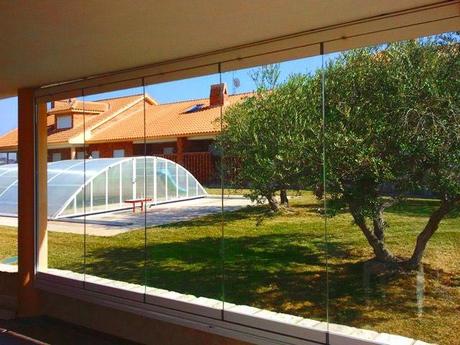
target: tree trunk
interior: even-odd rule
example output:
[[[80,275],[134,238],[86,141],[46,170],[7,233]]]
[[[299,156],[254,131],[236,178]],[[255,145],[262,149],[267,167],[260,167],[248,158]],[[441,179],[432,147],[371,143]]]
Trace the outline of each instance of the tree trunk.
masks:
[[[280,192],[280,199],[281,205],[288,207],[289,207],[289,201],[287,195],[287,191],[285,189],[281,189]]]
[[[373,218],[373,228],[374,234],[377,238],[380,241],[384,243],[385,241],[385,223],[383,219],[383,207],[381,207]]]
[[[415,248],[411,257],[407,262],[408,267],[414,269],[418,267],[423,257],[424,251],[428,242],[438,228],[441,221],[454,207],[456,201],[442,200],[440,206],[430,217],[425,227],[422,232],[418,235]]]
[[[273,194],[270,194],[265,196],[269,204],[271,210],[275,212],[279,211],[280,206],[276,198]]]
[[[376,234],[373,233],[367,226],[365,218],[357,213],[350,205],[350,210],[355,222],[359,227],[365,236],[368,242],[373,249],[374,255],[377,260],[385,263],[393,263],[397,261],[394,255],[386,248],[384,240],[379,239]],[[383,239],[383,230],[381,235]]]

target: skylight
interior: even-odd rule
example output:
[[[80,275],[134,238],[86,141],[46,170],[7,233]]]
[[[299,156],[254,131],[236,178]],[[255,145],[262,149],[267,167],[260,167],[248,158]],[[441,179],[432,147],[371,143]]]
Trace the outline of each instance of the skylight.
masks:
[[[204,107],[204,104],[200,103],[201,104],[197,104],[193,106],[186,111],[184,112],[187,113],[191,113],[196,112],[200,110]]]

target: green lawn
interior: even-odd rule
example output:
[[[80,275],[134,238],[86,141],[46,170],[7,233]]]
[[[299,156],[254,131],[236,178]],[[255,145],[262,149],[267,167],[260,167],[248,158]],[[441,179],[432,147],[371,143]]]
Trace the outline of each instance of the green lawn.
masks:
[[[86,271],[90,274],[142,284],[144,280],[144,262],[146,262],[147,285],[229,301],[317,319],[325,319],[326,301],[325,238],[324,221],[317,212],[319,205],[309,193],[292,200],[293,211],[279,215],[271,216],[263,205],[225,214],[225,228],[222,228],[222,215],[214,215],[172,225],[151,228],[146,231],[139,230],[109,238],[87,236]],[[364,237],[351,222],[351,218],[346,212],[327,221],[328,239],[330,300],[329,305],[330,321],[374,330],[400,334],[442,344],[459,344],[456,332],[460,327],[459,315],[460,295],[460,214],[457,210],[449,216],[429,243],[424,260],[424,286],[419,273],[417,291],[417,273],[374,276],[365,269],[367,260],[372,256]],[[436,207],[437,201],[416,199],[388,211],[387,216],[390,227],[387,236],[388,245],[398,256],[410,255],[417,234],[424,225],[431,210]],[[73,270],[83,272],[83,236],[50,232],[49,237],[49,267]],[[15,255],[16,229],[3,228],[0,246],[0,258]],[[147,246],[147,261],[143,256]],[[222,290],[222,276],[226,284]],[[221,260],[221,251],[226,259]]]

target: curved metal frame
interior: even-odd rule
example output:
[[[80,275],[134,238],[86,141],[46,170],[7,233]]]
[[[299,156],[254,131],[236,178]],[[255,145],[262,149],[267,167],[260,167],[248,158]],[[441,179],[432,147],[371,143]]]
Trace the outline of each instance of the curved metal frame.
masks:
[[[91,214],[115,211],[125,209],[132,207],[127,205],[122,202],[122,164],[132,161],[142,160],[147,163],[148,162],[154,166],[153,175],[153,192],[154,196],[152,202],[147,203],[150,205],[173,202],[181,200],[186,200],[206,196],[206,191],[196,178],[186,169],[175,162],[162,157],[150,156],[140,156],[138,157],[128,157],[116,159],[113,163],[103,167],[100,171],[96,170],[93,176],[87,180],[70,195],[61,206],[53,213],[47,215],[51,219],[56,219],[81,216],[85,214]],[[75,203],[75,199],[80,192],[92,184],[94,180],[103,174],[106,174],[106,184],[105,188],[106,194],[106,209],[95,211],[91,209],[90,212],[77,212],[64,215],[62,214],[71,203]],[[166,176],[169,176],[168,169],[169,163],[175,166],[176,181],[175,181],[177,193],[174,198],[168,198],[168,179],[166,179],[165,192],[165,200],[158,201],[157,194],[157,173],[156,162],[164,162],[166,171]],[[119,207],[108,208],[109,205],[116,205],[108,203],[108,171],[115,166],[120,166],[120,179],[119,184],[120,202]],[[58,168],[61,161],[55,162],[51,162],[47,165],[50,172],[54,167],[57,171],[46,180],[48,184],[63,174],[71,172],[74,168],[83,163],[83,160],[75,160],[74,163],[60,169]],[[178,191],[179,185],[178,183],[179,169],[184,169],[186,176],[185,184],[187,189],[186,196]],[[196,183],[196,195],[190,197],[188,188],[190,176],[194,178]],[[8,167],[2,166],[0,170],[0,176],[12,171],[17,171],[17,166],[12,165]],[[17,184],[18,180],[17,177],[0,192],[0,197],[4,195],[7,191]],[[136,196],[136,176],[133,174],[133,196]],[[90,190],[92,200],[93,190]],[[136,173],[135,166],[132,174]],[[101,160],[107,160],[107,158],[102,158]],[[198,192],[203,190],[203,194]],[[100,160],[95,159],[91,161]],[[146,190],[144,187],[144,194]]]
[[[178,174],[178,169],[181,168],[185,170],[187,176],[186,181],[187,189],[188,187],[188,175],[194,176],[189,171],[175,162],[162,157],[150,156],[140,156],[138,157],[127,157],[112,164],[106,167],[86,181],[80,188],[73,193],[58,211],[51,217],[55,219],[81,216],[85,214],[85,213],[77,213],[69,215],[61,215],[64,211],[75,199],[78,194],[86,187],[90,185],[95,179],[103,174],[105,174],[112,168],[119,165],[121,170],[121,165],[126,162],[135,161],[138,159],[146,159],[146,161],[152,159],[154,164],[158,160],[165,161],[167,170],[167,163],[172,163],[176,168],[176,181]],[[149,202],[148,205],[153,205],[178,201],[181,200],[187,200],[205,196],[207,194],[204,188],[199,181],[195,178],[197,186],[197,191],[201,188],[204,192],[204,194],[198,195],[192,197],[188,196],[188,191],[186,197],[178,197],[159,202],[156,198],[153,202]],[[95,211],[85,212],[88,214],[95,214],[110,211],[114,211],[131,208],[131,206],[123,206],[120,202],[120,207],[102,211]],[[154,194],[156,191],[156,182],[155,183]],[[166,196],[167,194],[167,184],[166,186]],[[135,182],[133,188],[135,191]],[[154,177],[155,182],[157,177]],[[135,176],[132,177],[135,180]],[[120,184],[122,183],[120,178]],[[92,193],[91,189],[90,193]]]

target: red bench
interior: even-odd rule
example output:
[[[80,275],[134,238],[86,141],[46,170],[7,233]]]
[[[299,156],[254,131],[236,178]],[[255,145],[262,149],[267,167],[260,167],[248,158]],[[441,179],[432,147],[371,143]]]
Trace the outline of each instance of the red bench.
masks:
[[[144,208],[144,204],[152,200],[152,198],[141,198],[137,199],[130,199],[123,201],[126,203],[131,203],[133,206],[133,213],[134,213],[136,208],[136,204],[139,203],[140,205],[141,210],[142,212]]]

